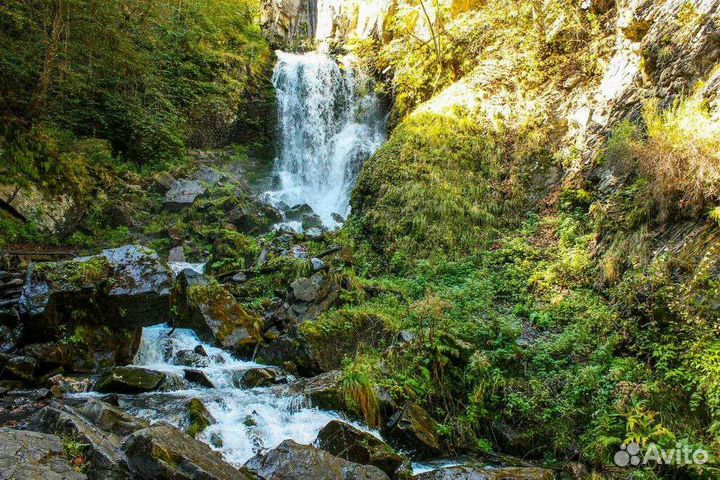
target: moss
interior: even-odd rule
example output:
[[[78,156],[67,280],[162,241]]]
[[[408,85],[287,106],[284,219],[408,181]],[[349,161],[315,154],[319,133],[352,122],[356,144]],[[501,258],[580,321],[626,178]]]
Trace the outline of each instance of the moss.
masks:
[[[207,427],[211,425],[210,415],[207,409],[199,399],[195,398],[190,400],[188,407],[188,415],[190,423],[187,430],[187,433],[194,438],[199,434],[203,432]]]
[[[35,271],[49,282],[79,288],[90,286],[95,287],[103,282],[108,280],[112,274],[112,267],[107,259],[103,256],[97,256],[84,261],[53,262],[40,264],[37,266]]]

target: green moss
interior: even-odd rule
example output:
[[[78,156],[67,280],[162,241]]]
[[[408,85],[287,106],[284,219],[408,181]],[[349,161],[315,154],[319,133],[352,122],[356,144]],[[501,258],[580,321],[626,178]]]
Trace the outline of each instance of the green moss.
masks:
[[[210,415],[206,408],[200,400],[196,398],[190,400],[188,408],[188,415],[190,423],[186,433],[194,438],[199,434],[203,432],[207,427],[211,425],[210,419]]]
[[[84,261],[52,262],[40,264],[36,267],[37,274],[41,275],[49,282],[76,287],[97,286],[110,278],[112,272],[112,268],[108,260],[103,256],[97,256]]]

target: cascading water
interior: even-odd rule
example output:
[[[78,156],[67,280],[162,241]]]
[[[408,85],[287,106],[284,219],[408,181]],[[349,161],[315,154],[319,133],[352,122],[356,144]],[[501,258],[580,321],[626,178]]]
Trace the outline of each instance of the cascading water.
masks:
[[[336,214],[346,217],[350,210],[349,197],[363,162],[377,150],[385,140],[385,117],[376,94],[366,92],[369,83],[354,71],[349,61],[341,66],[329,56],[318,53],[296,54],[277,52],[278,60],[272,80],[277,92],[279,126],[281,140],[280,155],[276,160],[275,173],[279,181],[279,189],[266,195],[275,206],[307,204],[319,215],[326,227],[332,228],[338,225]]]

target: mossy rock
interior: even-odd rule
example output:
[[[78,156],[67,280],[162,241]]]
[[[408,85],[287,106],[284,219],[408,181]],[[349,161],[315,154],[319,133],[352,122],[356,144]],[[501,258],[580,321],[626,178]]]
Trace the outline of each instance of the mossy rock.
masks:
[[[189,401],[188,410],[189,425],[187,429],[187,433],[194,438],[208,427],[216,422],[201,400],[194,398]]]
[[[164,373],[142,368],[130,367],[116,367],[100,376],[96,384],[94,390],[102,393],[139,393],[155,391],[159,389],[166,377]]]

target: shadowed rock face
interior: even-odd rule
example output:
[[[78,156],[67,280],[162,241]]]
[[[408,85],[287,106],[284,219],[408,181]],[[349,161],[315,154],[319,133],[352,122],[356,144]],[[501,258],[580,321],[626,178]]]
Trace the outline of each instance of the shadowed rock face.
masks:
[[[137,393],[154,391],[158,389],[167,376],[163,373],[141,368],[123,367],[117,367],[102,375],[96,384],[95,390],[104,393]]]
[[[553,471],[540,468],[499,468],[493,469],[478,467],[460,467],[445,468],[420,474],[413,477],[419,480],[553,480],[555,477]]]
[[[0,429],[0,478],[17,479],[37,479],[82,480],[87,479],[85,474],[76,472],[71,468],[70,463],[65,455],[62,440],[56,436],[35,432],[6,429]]]
[[[246,468],[263,480],[385,480],[389,478],[383,471],[374,466],[362,465],[334,456],[327,452],[307,445],[301,445],[291,440],[287,440],[263,456],[256,456],[245,464]]]
[[[71,261],[44,263],[31,267],[21,300],[21,313],[25,319],[24,342],[29,343],[36,341],[47,341],[48,335],[57,334],[63,325],[89,324],[129,329],[163,323],[169,320],[169,302],[172,283],[172,272],[156,253],[142,246],[128,245],[120,248],[105,250],[98,256],[78,258]]]

